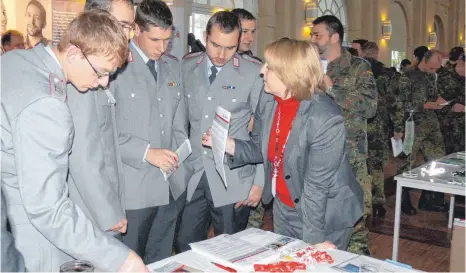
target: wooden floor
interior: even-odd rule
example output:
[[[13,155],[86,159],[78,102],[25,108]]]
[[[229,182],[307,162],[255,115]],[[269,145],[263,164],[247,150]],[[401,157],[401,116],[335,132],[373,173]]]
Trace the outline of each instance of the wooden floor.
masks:
[[[403,239],[400,239],[398,261],[409,264],[415,269],[430,272],[449,272],[449,265],[450,249]],[[370,232],[369,236],[371,253],[373,257],[384,260],[387,258],[391,260],[393,243],[393,237]]]

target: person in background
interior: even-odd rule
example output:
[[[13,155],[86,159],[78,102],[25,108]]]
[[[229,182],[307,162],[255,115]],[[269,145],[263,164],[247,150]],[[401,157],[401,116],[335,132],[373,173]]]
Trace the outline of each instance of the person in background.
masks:
[[[415,48],[413,52],[413,61],[412,65],[413,67],[417,67],[420,63],[424,57],[424,55],[429,49],[425,46],[420,46],[416,48]]]
[[[352,41],[352,43],[351,47],[357,50],[357,56],[359,57],[363,57],[363,54],[362,47],[369,41],[365,39],[356,39]]]
[[[126,61],[128,54],[128,43],[123,29],[115,19],[107,11],[97,10],[82,13],[72,20],[57,46],[39,45],[29,50],[17,50],[11,51],[2,56],[2,64],[9,68],[2,69],[1,130],[2,153],[1,186],[6,199],[8,215],[16,246],[23,256],[28,271],[57,271],[63,263],[76,259],[88,260],[100,271],[148,271],[140,257],[116,239],[105,234],[90,222],[79,206],[69,199],[67,178],[69,171],[69,160],[74,134],[73,118],[68,106],[66,83],[71,82],[80,93],[99,86],[107,86],[111,74]]]
[[[447,61],[444,66],[443,66],[436,72],[439,73],[446,71],[444,70],[449,70],[453,71],[455,70],[455,66],[460,57],[460,56],[464,55],[464,48],[462,47],[453,47],[450,51],[448,60]]]
[[[121,235],[127,231],[127,220],[125,215],[123,199],[123,182],[120,157],[118,147],[115,117],[115,103],[111,100],[114,95],[107,88],[99,87],[84,93],[78,92],[77,88],[71,82],[67,84],[68,95],[68,105],[74,122],[74,138],[72,146],[73,151],[70,155],[68,182],[70,199],[80,207],[92,223],[102,231],[121,240]],[[120,25],[124,30],[128,40],[134,23],[134,9],[132,0],[86,0],[85,10],[101,9],[107,11],[115,17]]]
[[[242,29],[240,41],[237,52],[241,56],[245,54],[257,60],[262,63],[261,59],[253,55],[251,50],[254,43],[256,31],[256,18],[248,11],[244,9],[237,8],[230,11],[239,17]],[[250,227],[261,228],[264,223],[264,219],[265,207],[261,201],[257,206],[251,209],[247,227],[248,228]],[[264,173],[262,165],[258,165],[256,169],[255,180],[263,180]],[[254,120],[252,114],[248,127],[249,132],[253,131],[252,130]]]
[[[412,64],[410,60],[406,59],[403,59],[400,64],[400,73],[403,73],[410,69]]]
[[[205,47],[198,38],[197,40],[195,36],[193,33],[188,33],[188,44],[190,47],[190,53],[203,52],[205,51]]]
[[[3,0],[0,0],[0,36],[3,36],[3,33],[7,30],[7,26],[8,22],[7,13],[4,5]],[[0,57],[4,52],[3,45],[2,47],[0,44]]]
[[[346,47],[345,49],[353,56],[358,57],[358,53],[357,49],[350,47]]]
[[[364,192],[364,200],[365,208],[364,215],[356,226],[348,247],[348,251],[358,254],[370,255],[368,235],[369,231],[366,226],[366,222],[372,213],[372,190],[371,179],[367,170],[367,120],[376,114],[377,106],[377,94],[376,83],[369,63],[364,59],[352,56],[349,52],[342,48],[344,33],[343,25],[337,17],[330,15],[325,15],[314,20],[311,41],[318,45],[321,56],[329,61],[327,68],[327,85],[332,87],[326,91],[340,107],[344,117],[347,131],[346,138],[346,147],[349,161]]]
[[[4,33],[3,34],[1,38],[1,44],[4,50],[4,53],[16,49],[24,49],[25,47],[22,33],[16,30],[9,30]]]
[[[26,7],[25,20],[26,27],[25,46],[27,49],[32,48],[38,44],[42,42],[46,46],[50,41],[44,37],[43,32],[46,25],[46,11],[43,5],[37,0],[31,0]]]
[[[338,249],[345,250],[353,232],[353,227],[363,214],[363,192],[347,160],[345,145],[345,122],[338,105],[322,91],[327,88],[323,80],[326,76],[323,72],[317,47],[305,41],[299,41],[292,39],[282,39],[265,46],[265,63],[261,70],[265,85],[259,104],[255,113],[254,124],[250,141],[228,137],[226,150],[230,167],[234,168],[249,164],[264,163],[266,172],[264,186],[264,203],[268,203],[275,197],[273,205],[274,232],[287,236],[300,239],[310,244],[332,242]],[[211,134],[210,129],[203,137],[203,145],[211,146]]]

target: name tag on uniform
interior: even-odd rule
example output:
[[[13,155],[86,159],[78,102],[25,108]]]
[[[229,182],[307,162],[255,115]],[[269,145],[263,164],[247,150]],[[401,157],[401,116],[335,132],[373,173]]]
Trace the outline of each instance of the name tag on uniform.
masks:
[[[175,86],[180,86],[180,83],[175,82],[171,82],[167,84],[169,85],[167,86],[172,86],[170,87]]]
[[[236,89],[236,87],[234,86],[222,86],[223,89]]]

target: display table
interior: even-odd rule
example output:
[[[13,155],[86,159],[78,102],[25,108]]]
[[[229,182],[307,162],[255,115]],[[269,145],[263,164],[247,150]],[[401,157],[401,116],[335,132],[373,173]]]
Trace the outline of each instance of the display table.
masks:
[[[325,250],[334,259],[332,264],[314,262],[312,265],[308,265],[306,271],[333,272],[352,272],[344,268],[358,267],[361,266],[367,270],[364,271],[373,270],[377,272],[397,272],[418,271],[406,267],[365,256],[356,255],[345,251],[335,250]],[[225,265],[223,261],[204,255],[191,250],[148,265],[148,268],[153,272],[189,272],[193,271],[214,272],[229,272],[216,266],[212,262]],[[246,240],[251,232],[266,232],[252,228],[247,230],[230,236],[236,236],[235,238]],[[293,243],[293,247],[298,245],[306,247],[308,245],[298,240]],[[286,245],[281,248],[273,249],[281,254],[286,252]],[[234,267],[235,266],[229,266],[242,272],[245,272]],[[252,241],[254,236],[250,235]]]
[[[444,157],[434,162],[435,169],[432,169],[432,162],[423,165],[412,170],[413,173],[417,174],[417,177],[406,176],[402,174],[398,175],[394,178],[397,182],[395,216],[393,243],[392,260],[397,261],[398,255],[401,206],[401,201],[402,189],[403,187],[440,192],[451,194],[450,209],[449,214],[448,227],[451,228],[452,224],[454,208],[454,195],[460,195],[465,196],[465,178],[457,175],[452,175],[456,172],[465,172],[464,161],[465,156],[464,153],[455,153]],[[440,172],[443,167],[444,171]],[[460,165],[462,161],[464,165]]]

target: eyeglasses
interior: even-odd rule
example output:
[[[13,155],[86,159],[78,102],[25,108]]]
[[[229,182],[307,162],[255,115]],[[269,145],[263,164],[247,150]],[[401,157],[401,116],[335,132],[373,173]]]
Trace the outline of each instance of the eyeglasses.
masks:
[[[81,50],[83,56],[86,60],[90,66],[96,74],[99,79],[102,78],[106,77],[110,77],[114,75],[116,72],[116,71],[104,73],[99,72],[92,64],[84,53],[82,49],[79,46],[75,45],[74,46]]]
[[[133,24],[129,24],[126,22],[120,22],[121,27],[125,29],[126,30],[130,31],[134,30],[134,22]]]

